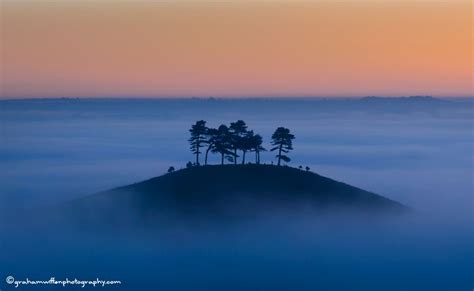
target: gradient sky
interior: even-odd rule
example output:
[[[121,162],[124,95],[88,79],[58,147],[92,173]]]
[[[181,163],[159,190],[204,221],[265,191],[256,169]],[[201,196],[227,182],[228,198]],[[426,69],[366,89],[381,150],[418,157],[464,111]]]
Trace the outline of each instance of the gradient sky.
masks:
[[[142,97],[201,96],[229,97],[236,96],[360,96],[370,95],[399,96],[404,95],[471,96],[473,81],[472,28],[472,3],[468,0],[434,1],[423,0],[309,1],[146,1],[77,0],[50,1],[1,0],[1,85],[0,98],[38,97],[107,97],[138,96]]]

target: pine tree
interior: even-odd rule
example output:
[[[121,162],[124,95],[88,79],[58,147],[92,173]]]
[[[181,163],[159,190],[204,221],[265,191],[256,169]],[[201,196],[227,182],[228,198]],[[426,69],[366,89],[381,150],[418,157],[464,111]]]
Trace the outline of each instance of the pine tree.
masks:
[[[214,144],[211,150],[214,153],[219,153],[221,156],[221,165],[225,164],[224,163],[225,158],[229,160],[230,161],[234,161],[235,157],[236,159],[234,152],[231,150],[233,149],[232,142],[232,136],[229,131],[229,128],[225,125],[221,125],[217,130],[217,135],[216,133]]]
[[[234,158],[234,164],[237,164],[237,151],[240,150],[242,151],[242,154],[244,154],[243,143],[245,136],[247,133],[247,127],[246,123],[242,120],[236,120],[238,121],[230,123],[229,131],[231,138],[232,149]]]
[[[207,128],[205,136],[205,140],[204,142],[207,146],[207,148],[205,154],[205,165],[209,164],[208,163],[208,155],[209,153],[213,148],[217,139],[218,134],[218,130],[214,128]]]
[[[262,151],[266,151],[266,149],[262,146],[263,140],[261,135],[257,134],[252,137],[252,143],[251,141],[252,147],[251,145],[251,150],[255,152],[255,154],[256,164],[260,164],[260,152]]]
[[[272,144],[274,147],[270,150],[273,151],[278,150],[278,154],[276,156],[278,160],[277,165],[280,166],[281,164],[281,160],[288,162],[292,160],[287,156],[285,154],[291,152],[289,151],[293,150],[292,144],[292,140],[296,137],[292,134],[291,134],[289,129],[282,127],[278,127],[272,136]]]
[[[206,132],[207,132],[206,121],[202,120],[198,121],[196,121],[196,122],[191,128],[189,131],[191,135],[190,140],[189,138],[191,152],[196,155],[196,165],[199,165],[199,155],[201,152],[200,150],[203,143]]]

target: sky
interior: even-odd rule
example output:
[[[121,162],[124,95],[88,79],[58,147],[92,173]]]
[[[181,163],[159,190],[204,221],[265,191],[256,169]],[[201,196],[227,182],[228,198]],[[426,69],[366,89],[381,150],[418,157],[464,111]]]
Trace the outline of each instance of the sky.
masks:
[[[69,97],[220,97],[298,96],[343,97],[373,95],[386,96],[429,95],[443,97],[473,96],[472,3],[468,0],[436,1],[423,0],[299,1],[200,1],[196,0],[162,1],[58,0],[54,1],[2,0],[0,16],[1,45],[0,98]]]

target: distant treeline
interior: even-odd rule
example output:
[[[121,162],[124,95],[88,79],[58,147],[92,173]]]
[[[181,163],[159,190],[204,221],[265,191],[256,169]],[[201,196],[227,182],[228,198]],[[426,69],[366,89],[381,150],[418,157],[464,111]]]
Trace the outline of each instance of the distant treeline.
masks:
[[[205,120],[199,120],[193,125],[189,131],[191,136],[189,139],[191,152],[195,155],[195,165],[200,165],[201,154],[204,154],[204,164],[207,165],[209,153],[220,155],[220,162],[223,166],[225,160],[235,164],[239,163],[246,164],[246,154],[250,152],[255,152],[255,163],[260,165],[260,152],[267,150],[263,146],[263,140],[262,136],[249,129],[244,121],[240,120],[233,122],[228,126],[223,124],[216,128],[207,127]],[[293,150],[292,141],[295,137],[288,128],[278,127],[273,134],[271,138],[271,143],[272,147],[269,151],[276,151],[277,165],[281,165],[281,161],[288,162],[291,160],[286,154]],[[242,160],[238,161],[239,157]]]

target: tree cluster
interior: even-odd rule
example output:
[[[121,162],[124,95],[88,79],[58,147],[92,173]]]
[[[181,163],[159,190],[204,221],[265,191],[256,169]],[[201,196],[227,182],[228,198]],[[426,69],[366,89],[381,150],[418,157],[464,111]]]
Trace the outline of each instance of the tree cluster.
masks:
[[[261,135],[255,134],[253,130],[249,130],[245,122],[242,119],[232,123],[228,126],[223,124],[216,128],[207,127],[205,120],[199,120],[193,125],[189,131],[191,136],[189,140],[191,152],[195,155],[195,165],[200,165],[200,157],[204,153],[204,165],[208,164],[209,153],[220,155],[220,163],[223,164],[226,160],[237,165],[239,157],[242,164],[246,164],[246,155],[251,152],[255,153],[255,163],[260,165],[260,152],[267,150],[262,146],[263,140]],[[272,136],[272,146],[271,151],[278,151],[276,156],[278,165],[280,165],[282,160],[289,163],[290,159],[286,154],[292,150],[292,141],[295,137],[291,134],[289,129],[282,127],[278,127]]]

